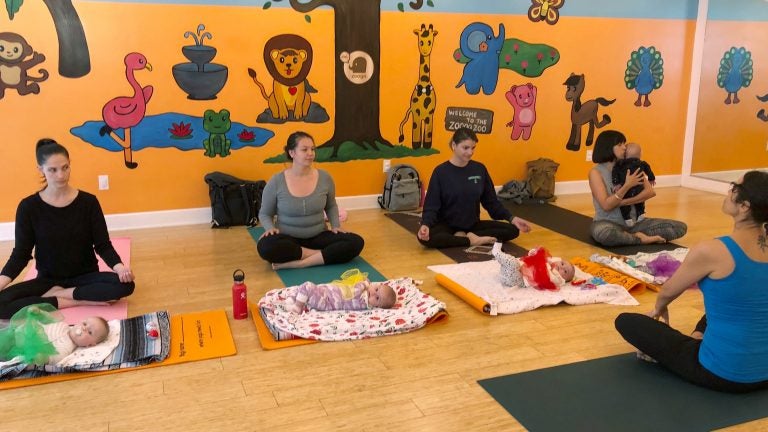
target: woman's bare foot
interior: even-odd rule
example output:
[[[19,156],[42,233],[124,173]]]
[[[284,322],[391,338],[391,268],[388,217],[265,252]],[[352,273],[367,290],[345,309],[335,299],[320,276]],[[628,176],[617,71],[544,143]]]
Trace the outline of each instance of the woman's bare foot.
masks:
[[[466,234],[470,242],[470,245],[473,246],[491,244],[495,243],[497,240],[496,238],[489,236],[479,236],[470,232]]]
[[[78,306],[106,306],[110,305],[110,302],[106,302],[81,300],[72,300],[74,299],[64,297],[64,298],[57,297],[57,308],[61,309]]]
[[[658,235],[650,236],[645,234],[641,232],[634,233],[634,235],[640,239],[642,244],[662,243],[666,243],[666,239]]]
[[[281,263],[272,263],[273,270],[287,269],[296,268],[303,268],[322,265],[324,264],[324,259],[322,255],[319,251],[315,251],[317,252],[298,260]]]
[[[58,297],[56,296],[61,295],[64,293],[68,290],[73,290],[70,288],[71,289],[66,289],[60,286],[54,286],[47,291],[47,292],[42,295],[42,297]],[[69,297],[71,298],[71,294]]]

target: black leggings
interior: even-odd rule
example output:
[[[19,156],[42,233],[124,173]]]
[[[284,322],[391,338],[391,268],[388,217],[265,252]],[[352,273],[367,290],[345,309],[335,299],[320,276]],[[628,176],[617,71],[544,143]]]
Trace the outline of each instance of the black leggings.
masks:
[[[468,237],[454,235],[458,230],[443,223],[439,223],[429,229],[430,240],[426,241],[418,239],[421,244],[430,248],[467,247],[470,245]],[[513,239],[519,236],[519,230],[515,225],[506,222],[482,220],[466,231],[479,236],[488,236],[496,238],[500,242],[505,242]]]
[[[48,290],[55,286],[60,286],[64,288],[75,288],[73,292],[73,299],[77,300],[100,301],[114,301],[133,294],[135,286],[134,282],[124,283],[120,282],[118,275],[112,272],[94,272],[75,277],[58,279],[40,277],[12,285],[0,292],[0,319],[8,319],[23,307],[33,304],[46,303],[58,307],[57,297],[42,297]]]
[[[717,391],[736,393],[741,393],[768,388],[768,380],[755,383],[741,383],[727,380],[716,375],[704,368],[699,362],[698,356],[701,340],[685,335],[672,328],[665,323],[642,314],[632,313],[622,313],[615,319],[615,327],[625,340],[634,346],[640,351],[656,360],[659,364],[691,383]],[[697,325],[697,330],[704,330],[703,321]]]
[[[313,238],[301,239],[284,234],[275,234],[263,237],[257,242],[257,249],[260,256],[269,263],[282,263],[294,261],[301,259],[302,253],[302,247],[320,251],[323,257],[324,264],[335,264],[348,262],[360,254],[364,246],[364,239],[355,233],[334,233],[330,231],[324,231]]]

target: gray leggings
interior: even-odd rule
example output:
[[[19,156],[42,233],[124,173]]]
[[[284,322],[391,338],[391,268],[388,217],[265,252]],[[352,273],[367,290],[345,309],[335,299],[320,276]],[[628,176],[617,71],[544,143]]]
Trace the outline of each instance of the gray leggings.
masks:
[[[652,218],[646,218],[630,227],[606,220],[594,220],[591,225],[591,236],[598,243],[605,246],[614,246],[640,244],[640,239],[633,234],[640,232],[650,236],[658,235],[668,241],[674,240],[683,236],[687,231],[687,225],[682,222],[668,219]]]

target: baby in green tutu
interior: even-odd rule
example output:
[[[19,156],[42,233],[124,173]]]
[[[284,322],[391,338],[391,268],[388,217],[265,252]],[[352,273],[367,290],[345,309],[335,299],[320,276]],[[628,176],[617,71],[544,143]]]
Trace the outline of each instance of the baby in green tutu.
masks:
[[[106,321],[100,317],[88,317],[80,323],[75,325],[68,325],[58,311],[52,306],[48,304],[38,304],[24,307],[13,316],[8,327],[0,331],[0,361],[8,361],[16,358],[23,363],[39,365],[55,364],[70,354],[79,347],[85,347],[92,346],[104,341],[108,337],[109,327]]]

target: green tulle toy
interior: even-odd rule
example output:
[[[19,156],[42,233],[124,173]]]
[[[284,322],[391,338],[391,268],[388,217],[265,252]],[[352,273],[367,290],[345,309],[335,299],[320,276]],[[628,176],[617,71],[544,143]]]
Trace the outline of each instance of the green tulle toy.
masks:
[[[0,361],[7,361],[18,357],[21,362],[29,364],[42,365],[46,364],[51,356],[58,354],[52,343],[48,339],[44,330],[44,325],[63,321],[63,317],[57,309],[49,304],[35,304],[23,308],[14,314],[11,319],[8,327],[0,330]]]

